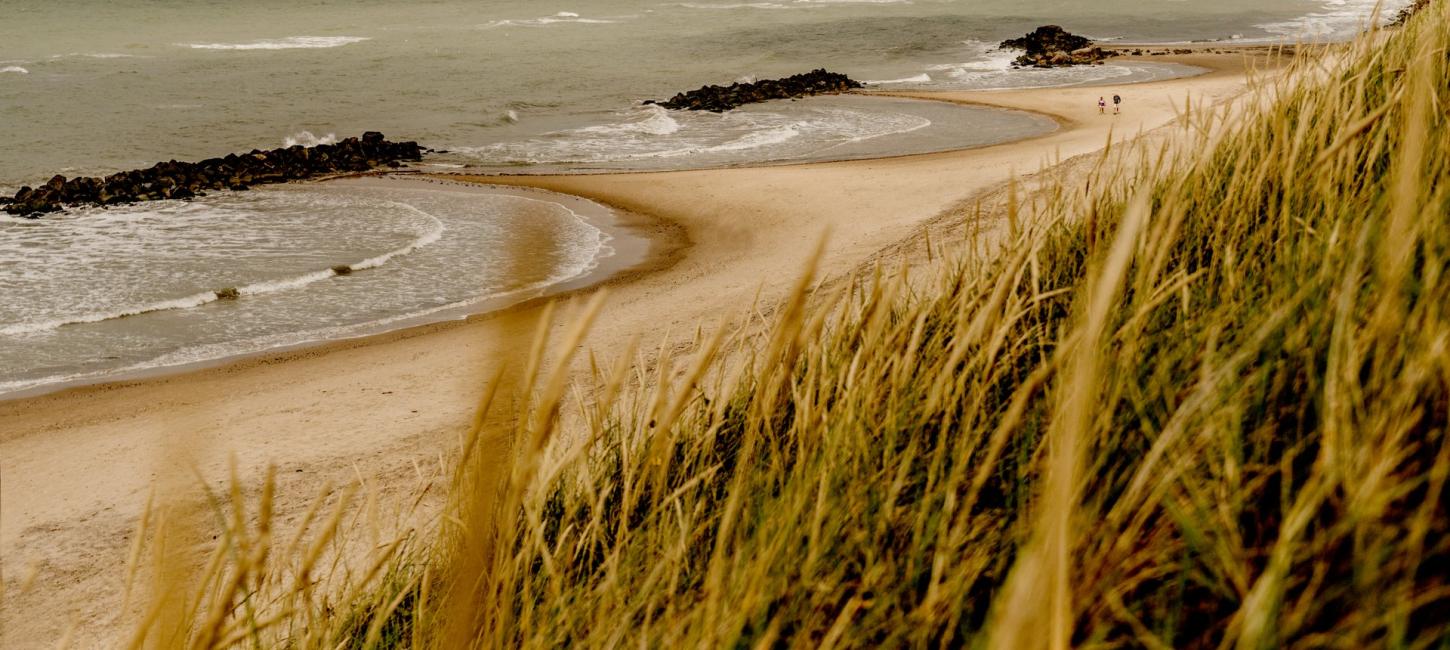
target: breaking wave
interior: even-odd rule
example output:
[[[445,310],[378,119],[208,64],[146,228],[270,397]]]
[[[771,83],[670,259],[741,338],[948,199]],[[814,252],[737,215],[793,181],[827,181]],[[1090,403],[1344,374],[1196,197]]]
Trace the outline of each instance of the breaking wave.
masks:
[[[367,37],[343,36],[295,36],[279,39],[266,39],[240,43],[184,43],[180,45],[193,49],[234,51],[239,50],[277,50],[300,49],[322,49],[339,47],[371,40]]]
[[[313,134],[312,132],[304,130],[298,133],[285,137],[283,141],[285,147],[290,147],[298,145],[306,147],[314,147],[320,145],[327,145],[336,144],[338,140],[335,133],[329,133],[320,137]]]
[[[1368,25],[1377,6],[1380,7],[1380,21],[1387,21],[1409,4],[1409,0],[1325,0],[1322,9],[1288,21],[1260,24],[1256,27],[1283,39],[1336,39],[1351,36]]]
[[[431,222],[431,227],[406,245],[378,255],[347,264],[340,264],[290,277],[204,291],[185,296],[98,312],[79,314],[35,322],[25,322],[0,326],[0,335],[33,334],[72,325],[95,323],[157,312],[193,308],[223,300],[260,295],[299,288],[324,280],[358,271],[380,267],[393,259],[404,256],[438,241],[446,228],[438,218],[405,203],[390,202],[394,206],[413,212]]]
[[[774,2],[716,3],[700,3],[686,2],[673,5],[684,8],[707,10],[761,9],[782,9],[805,8],[804,6],[796,6]]]
[[[487,29],[503,27],[537,27],[558,24],[613,24],[621,21],[610,18],[583,18],[578,13],[563,11],[550,16],[530,19],[505,19],[492,21],[482,26]]]
[[[915,76],[890,80],[873,80],[863,81],[862,83],[868,85],[880,85],[909,84],[930,83],[932,79],[929,74],[924,73]]]

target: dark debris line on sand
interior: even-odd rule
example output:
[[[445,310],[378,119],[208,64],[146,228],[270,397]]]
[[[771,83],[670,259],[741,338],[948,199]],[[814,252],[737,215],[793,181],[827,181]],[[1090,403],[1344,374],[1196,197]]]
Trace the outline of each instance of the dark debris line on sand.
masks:
[[[743,105],[772,100],[842,92],[863,87],[860,83],[843,74],[829,72],[824,69],[818,69],[810,72],[779,79],[745,83],[734,83],[729,86],[709,85],[696,90],[680,93],[665,101],[647,100],[643,103],[658,105],[668,109],[718,112],[725,112]]]
[[[295,146],[210,159],[195,163],[171,161],[159,163],[148,169],[125,171],[103,177],[84,177],[69,179],[58,175],[39,188],[22,187],[11,199],[0,199],[6,212],[33,218],[43,213],[59,211],[65,206],[90,205],[110,205],[153,200],[189,198],[203,194],[207,190],[243,190],[253,185],[284,182],[346,172],[364,172],[380,166],[397,166],[400,161],[421,160],[422,150],[416,142],[388,142],[380,132],[365,132],[361,138],[348,138],[334,144],[309,147]]]

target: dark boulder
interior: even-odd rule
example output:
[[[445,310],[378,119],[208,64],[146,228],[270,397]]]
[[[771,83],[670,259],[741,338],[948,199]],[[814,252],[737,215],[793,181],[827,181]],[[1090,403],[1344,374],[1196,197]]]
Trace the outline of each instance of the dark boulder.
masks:
[[[733,83],[729,86],[709,85],[696,90],[680,93],[668,100],[661,101],[647,100],[643,103],[658,105],[668,109],[718,112],[725,112],[743,105],[773,100],[843,92],[862,87],[862,84],[842,74],[829,72],[823,69],[784,78],[747,83]]]
[[[1026,51],[1013,62],[1018,67],[1027,66],[1044,68],[1077,65],[1089,65],[1099,63],[1116,54],[1116,52],[1099,48],[1088,38],[1073,34],[1056,25],[1046,25],[1038,28],[1020,38],[1004,40],[999,46],[1003,49],[1020,49]]]

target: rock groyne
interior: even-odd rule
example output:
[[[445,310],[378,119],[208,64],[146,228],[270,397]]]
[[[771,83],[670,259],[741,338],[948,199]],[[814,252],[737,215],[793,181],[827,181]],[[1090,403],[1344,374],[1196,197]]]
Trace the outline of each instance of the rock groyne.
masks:
[[[1045,68],[1078,65],[1098,64],[1116,54],[1112,50],[1106,51],[1097,46],[1088,38],[1073,34],[1056,25],[1042,26],[1020,38],[1005,40],[998,46],[1003,49],[1020,49],[1026,51],[1013,62],[1014,66]]]
[[[154,200],[192,198],[210,190],[244,190],[254,185],[285,182],[341,173],[367,171],[382,166],[398,166],[401,161],[421,160],[422,148],[415,142],[388,142],[380,132],[366,132],[362,136],[313,147],[294,146],[264,151],[258,150],[195,162],[162,162],[146,169],[119,172],[105,177],[81,177],[68,179],[58,175],[38,188],[22,187],[11,199],[0,199],[6,213],[34,218],[44,213],[59,211],[67,206],[120,204]]]
[[[658,105],[668,109],[698,111],[725,112],[744,105],[772,100],[842,92],[863,87],[860,83],[843,74],[829,72],[823,68],[785,78],[745,83],[734,83],[729,86],[709,85],[696,90],[680,93],[666,101],[647,100],[643,103]]]

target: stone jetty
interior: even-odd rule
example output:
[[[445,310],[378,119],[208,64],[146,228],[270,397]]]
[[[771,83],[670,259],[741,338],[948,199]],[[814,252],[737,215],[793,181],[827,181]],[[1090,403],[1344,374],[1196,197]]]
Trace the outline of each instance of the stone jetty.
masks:
[[[162,162],[146,169],[121,172],[104,177],[67,178],[57,175],[38,188],[22,187],[12,198],[0,200],[7,213],[35,218],[43,213],[59,211],[67,206],[120,204],[154,200],[192,198],[210,190],[244,190],[254,185],[285,182],[341,173],[368,171],[381,166],[398,166],[401,161],[420,161],[423,150],[416,142],[388,142],[380,132],[366,132],[361,138],[353,137],[335,143],[309,147],[297,146],[263,151],[259,150],[196,162]]]
[[[661,101],[649,100],[643,102],[677,110],[706,111],[721,113],[748,104],[772,100],[842,92],[863,87],[860,83],[843,74],[829,72],[824,69],[817,70],[784,78],[746,83],[734,83],[728,86],[710,85],[696,90],[680,93],[668,100]]]
[[[1026,51],[1013,62],[1015,66],[1045,68],[1066,66],[1099,64],[1117,53],[1096,46],[1090,39],[1071,33],[1056,25],[1042,26],[1020,38],[1004,40],[999,47],[1003,49],[1020,49]]]

